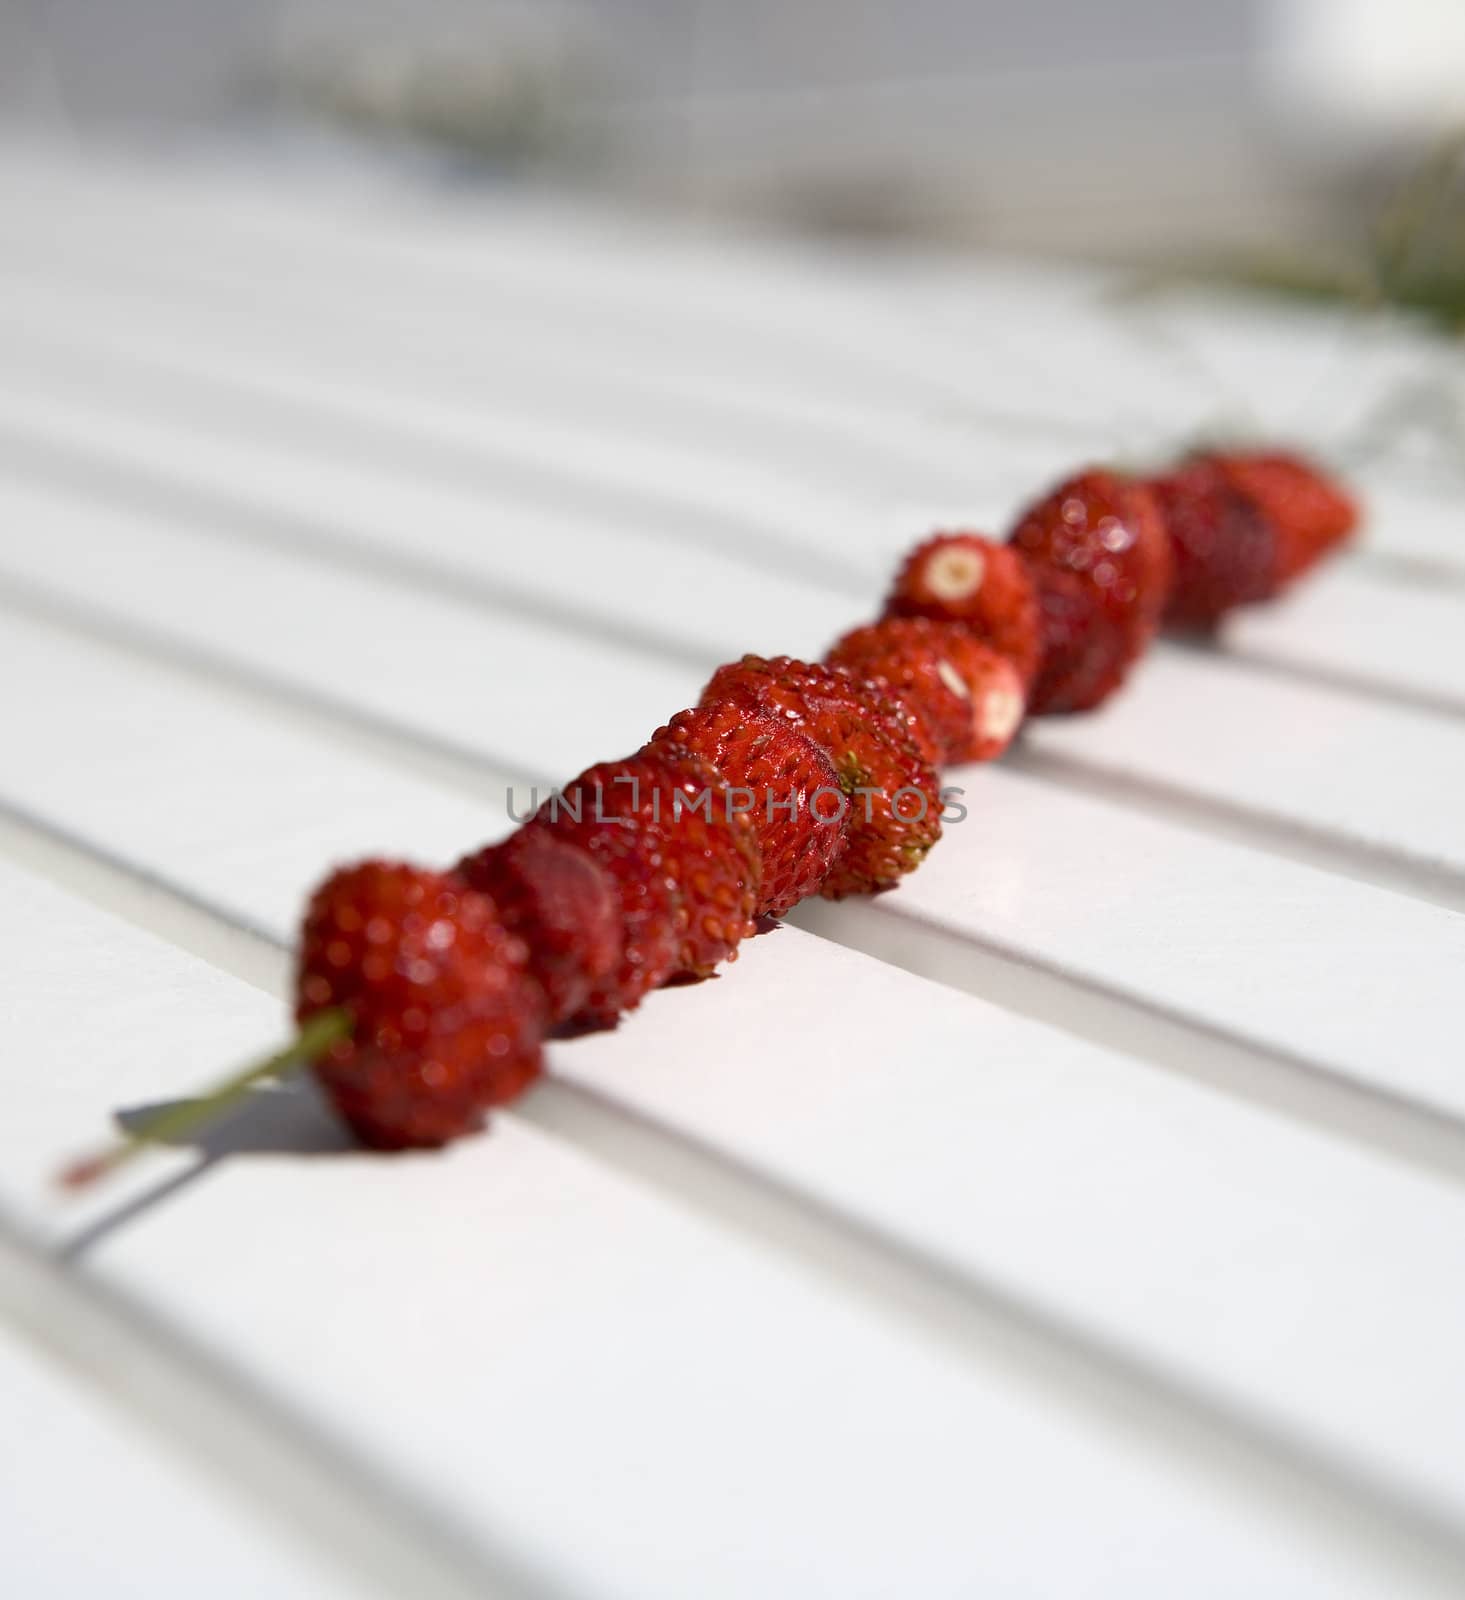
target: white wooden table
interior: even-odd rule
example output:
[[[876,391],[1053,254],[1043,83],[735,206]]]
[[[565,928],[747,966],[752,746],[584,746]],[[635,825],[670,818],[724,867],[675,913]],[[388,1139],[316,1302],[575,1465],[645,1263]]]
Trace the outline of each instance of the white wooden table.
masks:
[[[1465,1577],[1465,498],[1438,469],[1376,466],[1363,476],[1376,508],[1364,547],[1285,604],[1240,621],[1215,652],[1160,645],[1129,693],[1096,717],[1035,725],[1008,762],[961,774],[971,812],[907,889],[867,904],[806,907],[716,982],[657,996],[619,1032],[552,1048],[552,1077],[479,1139],[438,1155],[386,1160],[349,1149],[305,1083],[261,1095],[203,1146],[157,1152],[107,1195],[63,1205],[48,1175],[113,1116],[182,1095],[279,1038],[294,917],[327,863],[368,851],[443,859],[508,828],[507,795],[631,749],[740,650],[814,652],[874,608],[895,556],[937,518],[998,525],[1018,498],[1095,453],[1145,454],[1241,416],[1337,448],[1411,383],[1465,407],[1459,356],[1407,332],[1188,296],[1126,307],[1097,275],[1004,262],[955,264],[705,236],[522,197],[465,205],[381,181],[338,188],[0,150],[0,931],[8,1102],[0,1127],[0,1593],[29,1596],[478,1594],[592,1600],[867,1597],[1458,1595]]]

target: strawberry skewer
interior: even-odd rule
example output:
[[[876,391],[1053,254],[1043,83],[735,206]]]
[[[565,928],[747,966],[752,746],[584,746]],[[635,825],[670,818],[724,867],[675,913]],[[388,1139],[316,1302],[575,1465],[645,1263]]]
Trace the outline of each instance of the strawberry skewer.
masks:
[[[544,1035],[558,1026],[608,1027],[673,976],[708,977],[754,930],[756,916],[780,916],[811,893],[833,898],[888,889],[919,864],[941,834],[940,764],[998,756],[1025,715],[1093,709],[1117,689],[1162,622],[1212,627],[1235,606],[1268,598],[1341,544],[1357,524],[1357,508],[1343,491],[1298,457],[1276,453],[1195,455],[1150,481],[1092,468],[1069,479],[1021,513],[1007,545],[970,532],[940,533],[917,546],[900,569],[881,620],[846,633],[823,664],[748,656],[717,670],[696,707],[678,714],[631,759],[592,766],[510,838],[441,871],[370,861],[334,873],[314,892],[304,922],[297,979],[297,1039],[279,1054],[232,1076],[204,1097],[137,1123],[124,1139],[65,1168],[58,1181],[71,1191],[87,1188],[150,1146],[191,1134],[264,1082],[305,1063],[362,1144],[384,1149],[441,1145],[474,1130],[539,1076]]]

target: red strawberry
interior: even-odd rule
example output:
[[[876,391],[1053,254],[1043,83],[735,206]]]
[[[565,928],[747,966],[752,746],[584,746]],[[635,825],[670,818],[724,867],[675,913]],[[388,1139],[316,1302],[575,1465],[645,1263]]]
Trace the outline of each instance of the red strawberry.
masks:
[[[1169,474],[1149,481],[1170,539],[1175,576],[1164,618],[1170,622],[1191,627],[1212,627],[1231,608],[1264,600],[1276,593],[1281,583],[1278,530],[1252,497],[1238,489],[1211,459],[1191,458]]]
[[[961,632],[958,625],[937,623],[921,617],[891,618],[851,630],[828,652],[825,660],[875,684],[880,689],[909,708],[908,726],[926,758],[934,766],[961,759],[970,742],[973,719],[971,692],[952,659],[945,635]]]
[[[734,803],[722,772],[688,748],[667,741],[643,755],[649,764],[660,764],[667,771],[665,794],[670,803],[667,864],[681,891],[683,911],[677,973],[700,977],[709,977],[722,961],[736,959],[738,943],[753,933],[761,889],[761,856],[756,825],[751,815]]]
[[[949,759],[955,763],[991,760],[1002,754],[1017,733],[1026,713],[1026,693],[1016,663],[993,647],[978,641],[959,624],[934,624],[942,633],[947,658],[965,683],[970,697],[969,721],[962,744],[953,751]]]
[[[705,976],[750,931],[758,892],[757,844],[750,818],[736,813],[729,819],[722,775],[688,753],[670,750],[593,766],[541,807],[534,823],[588,850],[614,878],[620,895],[624,940],[621,961],[610,977],[597,981],[574,1019],[585,1026],[605,1026],[639,1004],[644,995],[679,971]]]
[[[531,826],[540,826],[588,851],[614,881],[620,902],[623,937],[621,957],[614,971],[596,982],[574,1020],[586,1026],[609,1026],[622,1013],[634,1009],[646,994],[664,982],[676,968],[682,911],[680,891],[665,858],[665,823],[651,813],[652,797],[659,794],[666,777],[664,769],[634,759],[594,765],[542,804]]]
[[[448,876],[390,862],[368,862],[336,872],[317,889],[306,911],[297,977],[297,1021],[337,1007],[350,1012],[354,1028],[313,1063],[316,1075],[337,1109],[364,1143],[383,1148],[439,1145],[481,1126],[487,1109],[515,1097],[540,1071],[546,1004],[540,988],[526,973],[524,943],[500,924],[491,901]]]
[[[595,986],[615,971],[622,954],[621,903],[614,883],[602,866],[585,850],[541,827],[525,826],[502,841],[462,860],[455,871],[471,889],[489,895],[506,927],[520,936],[527,946],[529,971],[547,995],[550,1024],[562,1022],[582,1006]]]
[[[1298,456],[1284,452],[1219,452],[1200,459],[1208,460],[1233,487],[1249,497],[1276,529],[1278,541],[1278,573],[1281,583],[1292,580],[1351,537],[1359,521],[1358,505],[1342,486],[1318,468]]]
[[[1008,546],[972,533],[941,533],[920,544],[905,561],[886,603],[885,616],[919,616],[941,621],[962,621],[975,636],[1012,659],[1027,686],[1038,671],[1042,646],[1041,624],[1034,584],[1021,557]]]
[[[835,771],[827,753],[801,730],[761,710],[729,700],[681,711],[645,747],[651,753],[670,745],[686,748],[710,762],[728,784],[752,797],[749,810],[761,851],[761,892],[757,914],[779,917],[820,887],[845,844],[848,828]]]
[[[831,757],[841,788],[849,799],[849,839],[820,891],[829,899],[891,887],[919,864],[941,833],[939,778],[908,733],[905,710],[843,670],[781,657],[767,660],[751,655],[718,669],[701,696],[704,707],[727,702],[766,710],[807,732]]]
[[[1044,629],[1043,661],[1030,700],[1034,713],[1093,709],[1114,690],[1152,637],[1167,600],[1172,570],[1169,542],[1152,495],[1142,485],[1104,470],[1089,470],[1065,482],[1021,515],[1010,541],[1025,559],[1038,591]]]

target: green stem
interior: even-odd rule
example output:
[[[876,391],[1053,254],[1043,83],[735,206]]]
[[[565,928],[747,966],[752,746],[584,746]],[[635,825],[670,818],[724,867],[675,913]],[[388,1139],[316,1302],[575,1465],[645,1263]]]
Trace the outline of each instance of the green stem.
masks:
[[[203,1096],[169,1106],[129,1128],[123,1138],[100,1151],[70,1164],[58,1176],[60,1186],[73,1191],[87,1188],[152,1145],[176,1142],[183,1136],[209,1123],[245,1097],[256,1084],[279,1076],[293,1067],[313,1061],[350,1032],[353,1021],[348,1012],[334,1008],[314,1015],[301,1028],[297,1036],[284,1050],[229,1077]]]

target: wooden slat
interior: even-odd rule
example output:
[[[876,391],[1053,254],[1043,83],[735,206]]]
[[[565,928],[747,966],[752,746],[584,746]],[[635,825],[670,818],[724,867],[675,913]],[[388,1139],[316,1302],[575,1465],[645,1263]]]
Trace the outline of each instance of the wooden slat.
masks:
[[[7,1594],[39,1597],[172,1595],[190,1593],[206,1571],[210,1593],[224,1600],[249,1600],[265,1593],[280,1600],[343,1600],[362,1591],[282,1539],[274,1529],[166,1452],[147,1431],[113,1414],[98,1393],[0,1326],[0,1396],[11,1444],[0,1456],[0,1494],[6,1509],[6,1534],[0,1549],[0,1584]],[[67,937],[70,929],[43,922],[45,930]]]
[[[1465,731],[1457,721],[1399,707],[1370,704],[1348,694],[1272,676],[1240,675],[1224,663],[1171,653],[1148,660],[1120,695],[1086,718],[1038,719],[1029,725],[1024,740],[1055,776],[1074,769],[1108,778],[1126,792],[1173,794],[1205,806],[1334,838],[1358,850],[1409,863],[1447,886],[1465,884],[1465,827],[1457,801],[1465,781]]]
[[[1354,305],[1309,305],[1294,298],[1269,298],[1211,287],[1155,293],[1135,298],[1125,319],[1134,338],[1211,381],[1218,420],[1243,426],[1254,435],[1301,441],[1355,455],[1400,398],[1430,383],[1458,384],[1459,374],[1450,345],[1404,317]]]
[[[209,731],[225,692],[217,684],[174,682],[166,669],[107,670],[108,656],[48,628],[7,620],[7,663],[15,681],[45,685],[45,695],[8,695],[2,714],[15,742],[4,782],[8,803],[62,831],[81,834],[214,903],[226,901],[240,926],[278,932],[284,908],[297,906],[305,861],[320,869],[339,859],[368,853],[450,860],[473,844],[500,815],[465,793],[455,793],[380,770],[369,762],[316,762],[307,732],[284,733],[265,718],[223,716],[233,732],[227,739]],[[128,789],[112,791],[102,774],[130,775]],[[236,797],[227,813],[215,810],[223,795]]]
[[[1382,561],[1425,587],[1438,587],[1456,597],[1465,585],[1465,474],[1418,482],[1373,471],[1363,477],[1370,519],[1368,549]]]
[[[1228,620],[1220,645],[1226,656],[1288,670],[1348,689],[1398,698],[1404,703],[1457,716],[1465,713],[1465,596],[1447,589],[1384,589],[1355,563],[1342,563],[1311,575],[1278,605],[1239,612]],[[1465,548],[1465,510],[1459,513]]]
[[[182,1178],[196,1162],[193,1152],[161,1151],[146,1164],[149,1171],[120,1173],[110,1194],[65,1200],[52,1184],[63,1161],[88,1151],[107,1135],[102,1118],[111,1107],[144,1105],[187,1094],[230,1061],[247,1059],[280,1033],[279,1008],[271,999],[106,913],[78,903],[72,895],[0,859],[0,890],[6,914],[0,924],[0,956],[16,976],[7,990],[5,1018],[17,1041],[17,1064],[35,1052],[0,1132],[0,1195],[6,1212],[40,1242],[62,1243],[158,1183]],[[283,1113],[301,1119],[299,1103]]]
[[[931,864],[895,893],[870,903],[818,908],[810,925],[898,960],[903,940],[919,941],[914,957],[947,982],[993,984],[978,962],[986,954],[1071,981],[1083,991],[1068,998],[1076,1014],[1087,992],[1125,998],[1136,1010],[1187,1020],[1198,1036],[1169,1048],[1204,1056],[1208,1036],[1243,1041],[1272,1057],[1270,1072],[1282,1079],[1289,1061],[1444,1115],[1465,1132],[1465,1095],[1455,1031],[1459,1010],[1458,975],[1465,963],[1465,920],[1459,914],[1153,819],[1109,801],[1080,796],[1011,770],[964,773],[969,819],[948,829]]]

